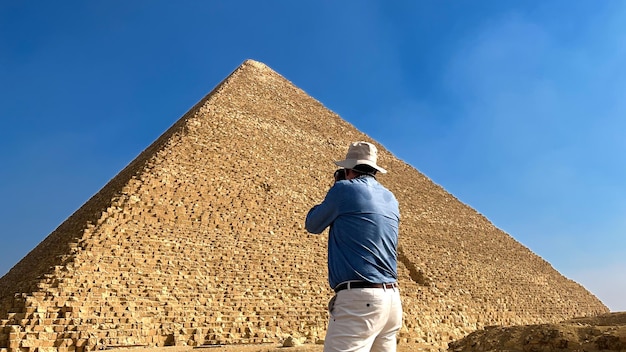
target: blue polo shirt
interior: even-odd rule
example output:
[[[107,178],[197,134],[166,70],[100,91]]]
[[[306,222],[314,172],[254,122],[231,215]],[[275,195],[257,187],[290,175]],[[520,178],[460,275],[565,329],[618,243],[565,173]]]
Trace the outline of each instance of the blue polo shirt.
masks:
[[[343,281],[360,280],[376,283],[388,283],[397,281],[397,252],[399,221],[400,217],[398,203],[394,195],[371,176],[362,176],[356,179],[339,181],[332,186],[322,203],[313,207],[307,214],[305,226],[310,233],[319,234],[330,226],[328,245],[328,262],[329,284],[333,288]]]

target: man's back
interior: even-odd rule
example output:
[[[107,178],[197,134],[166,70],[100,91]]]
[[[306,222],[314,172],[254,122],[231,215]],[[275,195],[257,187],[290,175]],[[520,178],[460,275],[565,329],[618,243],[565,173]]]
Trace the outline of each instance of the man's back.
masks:
[[[361,280],[372,282],[394,282],[397,278],[397,249],[399,217],[398,203],[393,194],[370,176],[363,176],[351,180],[339,181],[330,189],[324,201],[309,212],[305,226],[311,232],[321,232],[325,227],[330,226],[328,247],[329,283],[332,288],[344,281]]]
[[[402,308],[397,277],[397,253],[399,218],[399,207],[394,195],[376,180],[375,175],[379,172],[385,174],[386,170],[377,164],[377,148],[369,142],[354,142],[349,146],[345,160],[335,161],[341,172],[335,172],[335,183],[328,192],[324,200],[309,211],[305,221],[305,227],[310,233],[321,234],[326,227],[330,227],[328,243],[328,260],[329,282],[336,294],[329,302],[330,318],[324,346],[324,352],[352,351],[357,352],[392,352],[396,350],[396,334],[402,325]],[[345,180],[339,178],[343,173]]]

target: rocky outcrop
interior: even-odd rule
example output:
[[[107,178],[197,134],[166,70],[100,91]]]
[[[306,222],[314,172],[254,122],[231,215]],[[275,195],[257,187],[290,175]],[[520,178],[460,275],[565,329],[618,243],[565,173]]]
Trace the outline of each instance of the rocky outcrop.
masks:
[[[626,312],[616,312],[595,317],[577,318],[554,324],[543,324],[508,327],[487,327],[486,329],[477,331],[460,340],[450,344],[449,351],[458,352],[498,351],[525,352],[584,351],[588,352],[603,351],[626,351]]]

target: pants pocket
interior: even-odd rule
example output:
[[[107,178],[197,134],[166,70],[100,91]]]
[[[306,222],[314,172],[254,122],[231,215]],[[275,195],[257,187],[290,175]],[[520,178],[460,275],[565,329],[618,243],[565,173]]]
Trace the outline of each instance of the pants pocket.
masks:
[[[337,295],[335,295],[329,300],[328,305],[328,312],[332,314],[334,308]]]

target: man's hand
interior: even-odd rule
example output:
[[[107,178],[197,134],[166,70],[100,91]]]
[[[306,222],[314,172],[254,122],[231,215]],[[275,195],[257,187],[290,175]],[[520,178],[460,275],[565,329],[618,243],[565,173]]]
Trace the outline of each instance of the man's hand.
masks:
[[[334,172],[334,176],[335,182],[346,179],[346,176],[345,169],[339,169]]]

